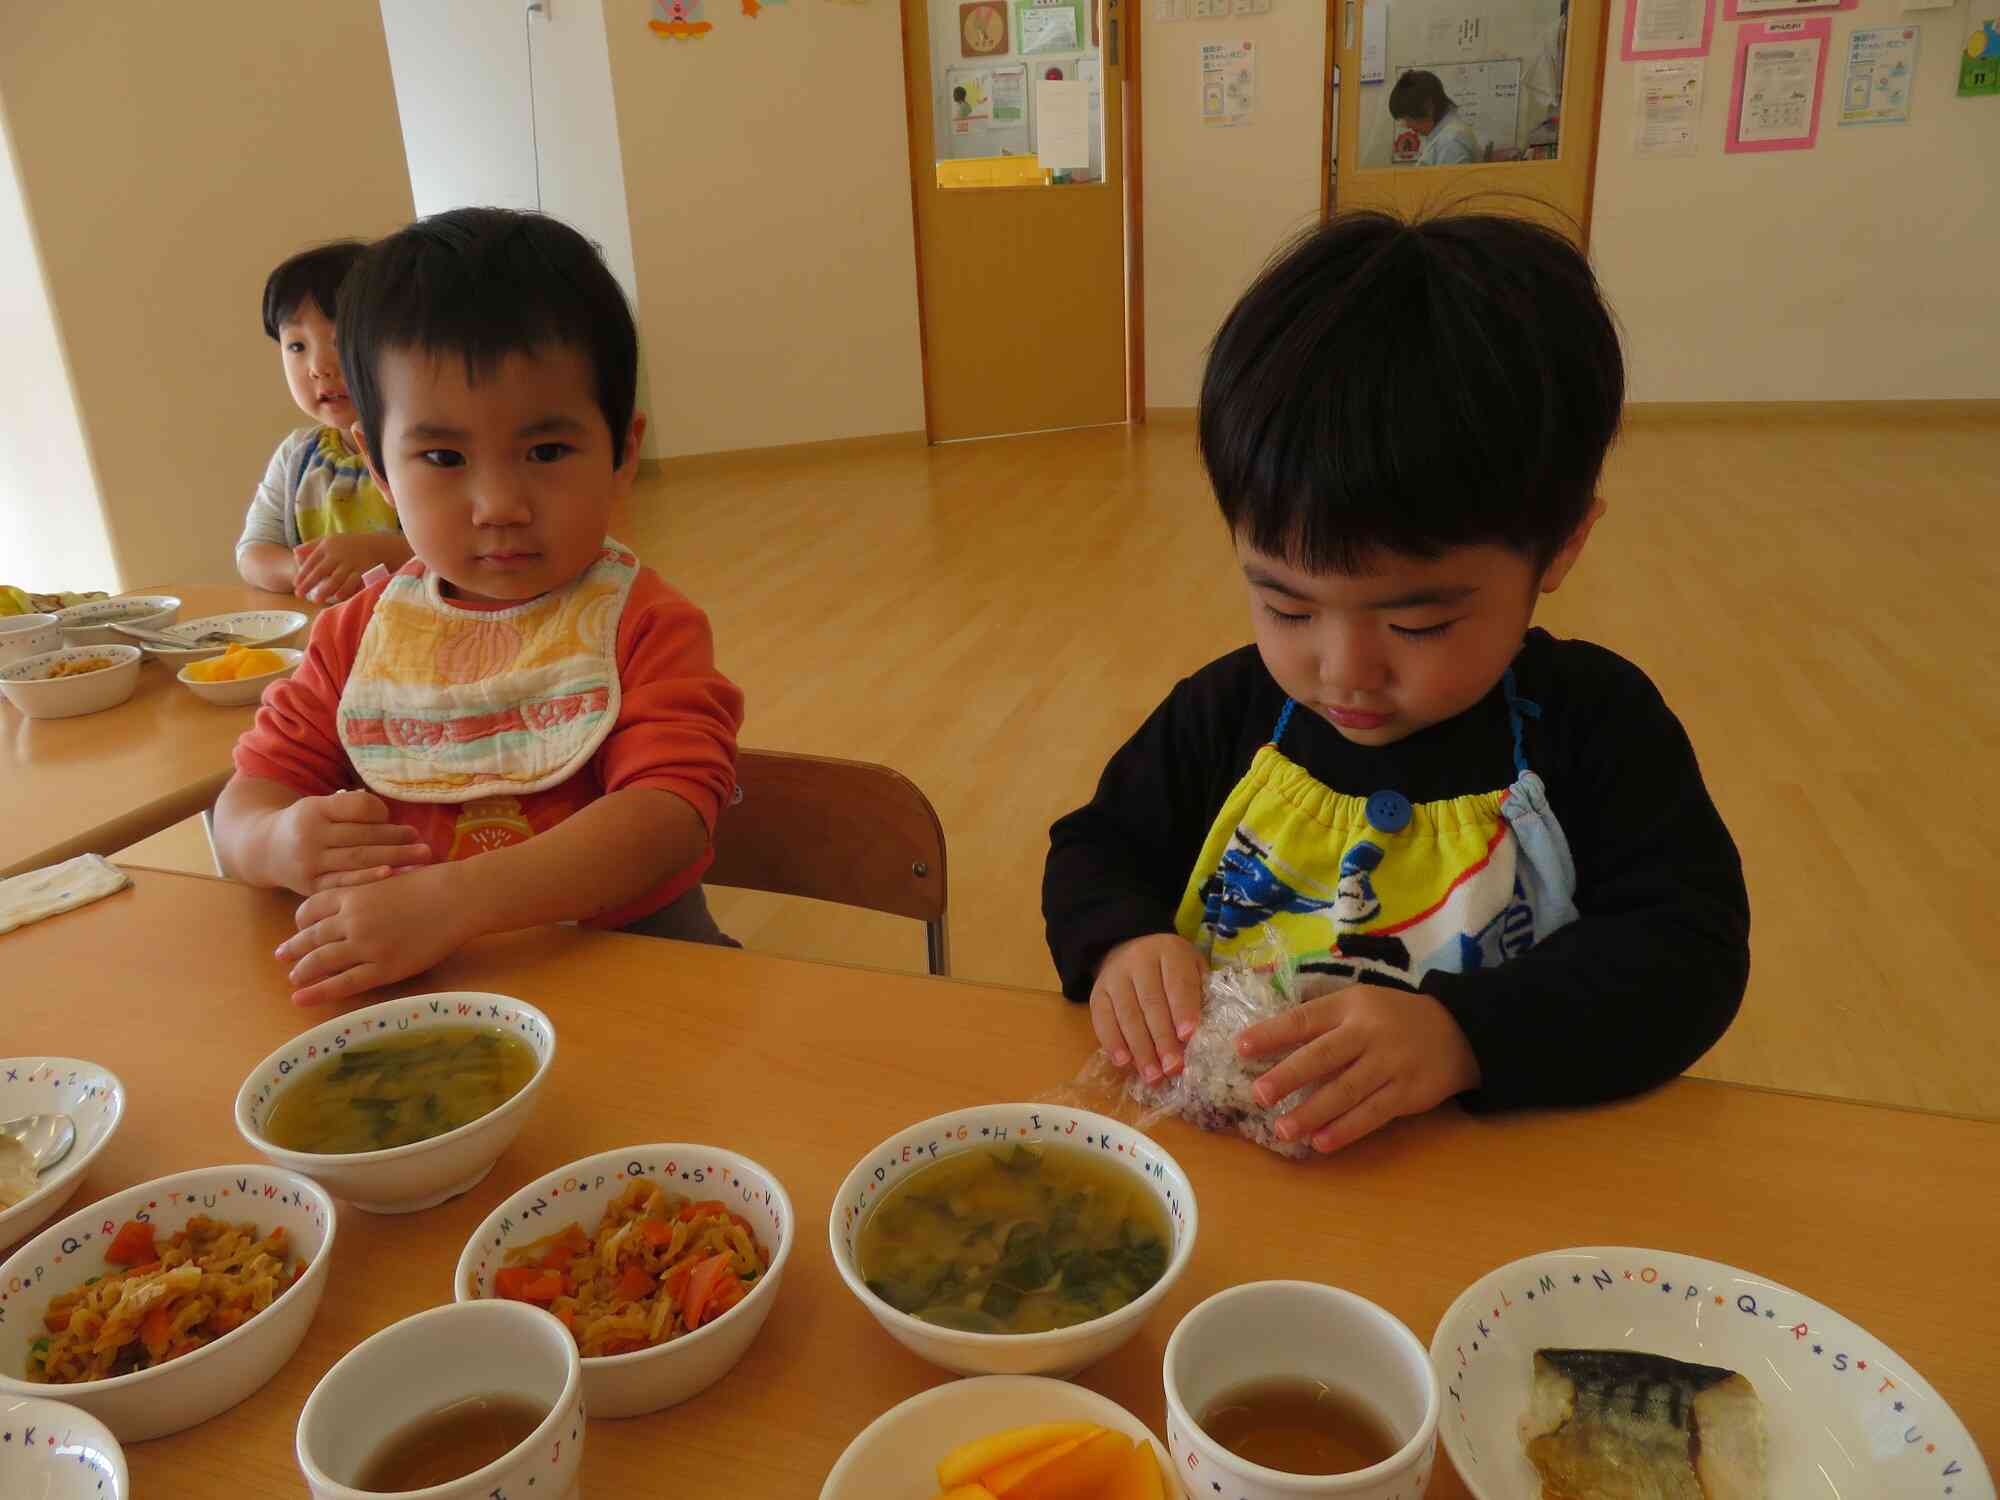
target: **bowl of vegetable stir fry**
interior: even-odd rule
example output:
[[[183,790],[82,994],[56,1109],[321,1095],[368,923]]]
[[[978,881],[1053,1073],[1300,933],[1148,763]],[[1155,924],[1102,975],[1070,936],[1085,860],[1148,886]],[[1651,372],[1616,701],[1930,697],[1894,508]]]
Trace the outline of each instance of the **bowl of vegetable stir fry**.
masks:
[[[318,1184],[296,1174],[260,1164],[204,1168],[159,1179],[119,1192],[49,1227],[0,1266],[0,1286],[9,1292],[0,1309],[0,1396],[37,1395],[58,1399],[93,1415],[122,1442],[141,1441],[178,1431],[211,1418],[265,1385],[304,1339],[324,1289],[335,1226],[334,1202]]]
[[[500,1296],[545,1307],[569,1328],[582,1354],[586,1410],[594,1417],[632,1416],[663,1409],[696,1395],[727,1373],[749,1349],[774,1304],[794,1240],[791,1201],[774,1175],[749,1158],[709,1145],[669,1143],[620,1148],[571,1163],[535,1181],[499,1205],[469,1241],[456,1268],[455,1293],[460,1302]]]

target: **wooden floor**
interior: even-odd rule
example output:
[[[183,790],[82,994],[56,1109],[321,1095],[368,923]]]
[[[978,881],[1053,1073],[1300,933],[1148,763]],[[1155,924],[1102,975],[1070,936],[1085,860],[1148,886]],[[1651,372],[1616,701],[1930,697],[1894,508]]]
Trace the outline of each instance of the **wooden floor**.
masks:
[[[1541,616],[1552,630],[1596,639],[1642,664],[1689,727],[1714,794],[1745,855],[1753,901],[1754,976],[1741,1020],[1696,1072],[1737,1082],[1985,1115],[2000,1115],[2000,833],[1989,850],[1982,821],[2000,793],[2000,464],[2000,429],[1966,423],[1882,426],[1810,422],[1641,426],[1626,434],[1604,483],[1610,509],[1577,573]],[[885,761],[909,774],[934,800],[949,835],[954,971],[977,980],[1051,986],[1037,900],[1048,823],[1088,796],[1105,759],[1179,676],[1249,638],[1242,591],[1185,425],[1153,424],[921,449],[692,463],[644,481],[619,535],[712,614],[723,668],[747,689],[747,744]],[[922,933],[915,923],[720,891],[715,902],[725,927],[759,949],[921,967]]]

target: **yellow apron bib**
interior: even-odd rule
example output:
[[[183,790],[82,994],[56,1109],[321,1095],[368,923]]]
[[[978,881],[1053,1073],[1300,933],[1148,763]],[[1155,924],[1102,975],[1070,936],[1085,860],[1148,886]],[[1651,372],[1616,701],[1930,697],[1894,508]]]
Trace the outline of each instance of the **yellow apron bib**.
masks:
[[[1514,736],[1517,779],[1503,790],[1415,805],[1394,789],[1363,797],[1334,792],[1278,748],[1297,704],[1287,701],[1271,737],[1220,809],[1189,879],[1175,919],[1178,933],[1202,949],[1212,962],[1268,963],[1274,945],[1295,968],[1304,994],[1359,980],[1414,989],[1429,971],[1468,972],[1506,961],[1575,919],[1575,872],[1566,839],[1547,802],[1546,788],[1524,759],[1522,719],[1539,716],[1539,708],[1516,694],[1511,670],[1503,680]]]

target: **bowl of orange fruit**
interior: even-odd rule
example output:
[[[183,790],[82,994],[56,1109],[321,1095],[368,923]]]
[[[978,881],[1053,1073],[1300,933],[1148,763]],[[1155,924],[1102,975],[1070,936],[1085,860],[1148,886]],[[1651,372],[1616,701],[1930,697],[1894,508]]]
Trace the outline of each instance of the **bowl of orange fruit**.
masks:
[[[182,666],[176,678],[204,700],[223,706],[243,706],[260,702],[265,687],[295,671],[304,653],[298,649],[232,645],[222,654]]]
[[[962,1379],[921,1393],[892,1408],[863,1430],[835,1463],[821,1489],[820,1500],[1183,1500],[1168,1454],[1145,1424],[1107,1397],[1064,1380],[1035,1376],[987,1376]]]

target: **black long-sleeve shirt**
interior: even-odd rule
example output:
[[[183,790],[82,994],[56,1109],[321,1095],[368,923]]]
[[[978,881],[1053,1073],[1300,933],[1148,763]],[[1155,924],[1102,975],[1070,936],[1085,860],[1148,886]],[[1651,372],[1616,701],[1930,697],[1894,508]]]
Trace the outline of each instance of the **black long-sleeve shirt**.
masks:
[[[1467,1036],[1480,1065],[1483,1083],[1461,1101],[1473,1109],[1596,1102],[1640,1092],[1680,1073],[1723,1035],[1740,1005],[1748,974],[1748,900],[1738,853],[1706,789],[1688,736],[1643,671],[1606,649],[1533,630],[1514,663],[1517,692],[1543,710],[1526,724],[1525,749],[1575,858],[1579,919],[1504,965],[1470,973],[1430,973],[1419,987],[1445,1005]],[[1252,647],[1244,647],[1183,680],[1106,766],[1093,801],[1054,823],[1042,894],[1048,939],[1066,996],[1086,1000],[1104,954],[1129,938],[1174,930],[1176,912],[1204,840],[1227,797],[1273,729],[1286,697]],[[1417,803],[1502,790],[1517,778],[1505,697],[1499,686],[1465,713],[1383,748],[1356,746],[1308,709],[1294,713],[1283,743],[1285,754],[1336,791],[1362,797],[1389,788]]]

